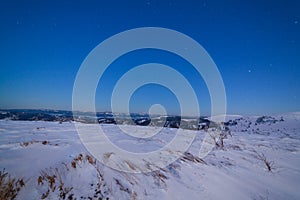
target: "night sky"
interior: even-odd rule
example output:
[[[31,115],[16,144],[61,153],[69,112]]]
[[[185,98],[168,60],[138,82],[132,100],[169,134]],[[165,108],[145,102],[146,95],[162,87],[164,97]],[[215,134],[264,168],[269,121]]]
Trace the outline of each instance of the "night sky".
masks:
[[[12,108],[55,109],[71,110],[73,85],[78,69],[89,52],[101,42],[113,35],[126,30],[141,27],[162,27],[172,29],[183,33],[193,38],[204,47],[216,64],[222,76],[226,91],[228,113],[249,115],[254,114],[268,114],[300,111],[300,1],[178,1],[146,1],[1,1],[0,12],[0,109]],[[208,115],[210,110],[210,97],[204,82],[185,61],[169,53],[156,50],[140,50],[121,57],[112,64],[103,78],[104,84],[98,86],[96,97],[96,106],[99,111],[110,110],[110,96],[115,82],[127,71],[136,65],[151,62],[163,63],[173,67],[186,66],[186,70],[181,72],[190,80],[197,94],[202,112]],[[156,103],[165,105],[169,113],[174,114],[178,111],[178,103],[174,95],[169,90],[158,85],[147,85],[135,91],[130,104],[131,112],[147,112],[150,106]]]

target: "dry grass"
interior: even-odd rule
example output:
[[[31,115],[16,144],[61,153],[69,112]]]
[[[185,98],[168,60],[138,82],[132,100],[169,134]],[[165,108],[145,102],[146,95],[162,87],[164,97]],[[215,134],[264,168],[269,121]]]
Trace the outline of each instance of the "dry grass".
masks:
[[[75,195],[74,197],[73,187],[65,184],[65,179],[67,175],[71,170],[77,170],[84,164],[89,164],[95,167],[96,172],[97,171],[99,180],[95,183],[91,184],[94,189],[93,197],[97,199],[108,199],[111,193],[111,189],[108,188],[107,183],[104,182],[103,171],[102,173],[101,168],[96,161],[91,155],[78,154],[74,159],[69,162],[62,164],[62,168],[49,168],[42,170],[36,180],[37,186],[38,191],[39,189],[39,199],[53,199],[55,196],[55,199],[76,199]],[[0,200],[12,200],[16,198],[19,192],[25,185],[25,181],[21,179],[14,178],[10,175],[3,169],[0,173]],[[24,146],[24,147],[34,143],[40,143],[45,145],[50,143],[46,141],[32,141],[30,142],[25,142],[20,145]],[[131,192],[122,183],[118,181],[119,184],[122,189],[127,192]],[[133,193],[131,198],[136,199],[137,195],[136,193]],[[85,198],[88,199],[88,197]]]
[[[86,197],[82,197],[80,198],[88,199],[92,198],[92,199],[104,199],[111,193],[107,187],[107,185],[104,181],[103,173],[100,166],[96,163],[96,159],[95,159],[90,155],[78,154],[77,156],[68,162],[63,162],[62,167],[54,168],[48,168],[42,171],[41,171],[40,175],[37,179],[38,186],[40,193],[39,199],[51,199],[55,197],[55,199],[78,199],[78,197],[75,197],[74,192],[75,189],[71,186],[66,184],[65,178],[69,176],[68,173],[72,173],[72,171],[80,170],[84,164],[92,165],[95,169],[97,171],[99,180],[95,183],[93,183],[89,186],[93,187],[94,192],[92,196],[95,197],[93,198],[90,196]],[[126,188],[123,189],[126,190]]]
[[[134,164],[129,161],[126,160],[124,161],[131,170],[134,171],[136,170],[136,166],[135,168]]]
[[[48,184],[47,187],[47,191],[42,193],[41,198],[41,199],[45,199],[49,198],[50,192],[54,192],[58,190],[59,192],[59,199],[66,199],[67,196],[69,200],[73,198],[73,194],[71,194],[73,187],[65,187],[65,185],[62,179],[61,172],[56,168],[54,169],[50,168],[50,169],[42,171],[40,176],[39,176],[37,181],[38,183],[38,185]]]
[[[89,155],[86,155],[86,160],[92,165],[96,165],[96,159],[93,159],[93,157]]]
[[[37,142],[35,141],[25,141],[27,142],[23,142],[20,144],[22,147],[26,147],[30,145],[31,144],[33,144]]]
[[[188,161],[198,163],[207,164],[205,161],[197,156],[195,156],[192,154],[188,152],[185,152],[181,158],[179,159],[182,161],[186,162]]]
[[[258,153],[258,152],[254,150],[254,154],[255,153],[257,158],[262,161],[263,161],[268,171],[272,172],[274,168],[274,162],[267,159],[265,155],[262,153]]]
[[[127,193],[131,194],[131,192],[129,188],[124,186],[120,180],[115,178],[114,179],[116,183],[116,185],[118,185],[121,191],[127,192]]]
[[[40,143],[44,145],[52,145],[47,141],[38,141],[34,140],[32,141],[25,141],[19,144],[21,145],[19,146],[26,147],[30,145]]]
[[[74,161],[72,161],[71,164],[74,169],[76,168],[76,162]]]
[[[4,168],[1,172],[0,170],[0,200],[10,200],[15,199],[18,193],[21,189],[21,188],[25,186],[23,179],[18,179],[12,178],[7,172],[6,173]]]

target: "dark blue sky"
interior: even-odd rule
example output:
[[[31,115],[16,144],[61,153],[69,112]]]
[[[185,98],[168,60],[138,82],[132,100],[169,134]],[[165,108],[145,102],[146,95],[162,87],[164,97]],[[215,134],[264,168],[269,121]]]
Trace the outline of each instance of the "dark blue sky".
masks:
[[[228,1],[183,1],[149,1],[5,1],[1,1],[0,12],[0,108],[29,108],[72,109],[72,90],[77,71],[85,58],[92,49],[102,41],[115,34],[132,28],[152,26],[170,28],[181,32],[193,38],[203,46],[214,60],[220,71],[224,81],[227,97],[228,112],[243,114],[264,114],[300,111],[300,12],[300,1]],[[98,110],[109,110],[109,101],[112,85],[121,74],[135,65],[154,61],[167,64],[175,68],[180,64],[189,66],[178,58],[166,52],[162,52],[150,50],[146,52],[134,52],[123,58],[118,59],[109,69],[103,79],[107,81],[107,86],[103,88],[99,86],[96,97]],[[133,112],[147,111],[151,104],[158,103],[165,104],[170,113],[176,112],[178,108],[178,103],[168,89],[154,85],[141,88],[134,94],[130,105]],[[187,67],[187,71],[181,72],[189,77],[197,93],[202,111],[208,113],[210,109],[209,95],[201,77],[196,76],[192,68]]]

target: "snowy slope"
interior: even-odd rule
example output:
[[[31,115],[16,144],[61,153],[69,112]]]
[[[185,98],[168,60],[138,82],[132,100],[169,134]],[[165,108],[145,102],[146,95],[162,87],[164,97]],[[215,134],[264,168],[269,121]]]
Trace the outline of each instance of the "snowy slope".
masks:
[[[25,185],[18,194],[17,199],[76,199],[213,199],[300,199],[300,113],[289,113],[284,115],[259,117],[245,117],[239,116],[231,117],[230,126],[232,136],[225,140],[225,148],[215,148],[203,160],[197,157],[205,133],[201,131],[196,131],[196,138],[187,153],[171,165],[156,171],[142,174],[120,172],[104,166],[90,155],[82,144],[72,122],[61,123],[56,122],[28,121],[20,121],[0,120],[0,171],[4,168],[12,177],[23,178]],[[120,133],[116,125],[101,125],[110,135],[111,140],[123,148],[144,148],[148,151],[161,147],[171,140],[176,133],[176,129],[162,128],[161,137],[154,137],[150,140],[134,141],[127,136]],[[134,126],[124,125],[127,130],[151,131],[154,127],[141,127],[137,130]],[[183,130],[187,135],[195,132],[188,130]],[[84,124],[88,128],[95,125]],[[266,162],[271,166],[269,171]],[[129,168],[135,168],[128,163]]]

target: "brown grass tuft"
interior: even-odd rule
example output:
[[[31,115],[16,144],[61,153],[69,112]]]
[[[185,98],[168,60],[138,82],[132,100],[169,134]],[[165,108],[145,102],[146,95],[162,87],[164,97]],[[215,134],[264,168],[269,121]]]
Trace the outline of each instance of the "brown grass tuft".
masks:
[[[74,169],[76,168],[76,162],[74,161],[72,161],[71,164]]]
[[[90,164],[95,165],[96,163],[96,159],[93,159],[92,156],[88,155],[86,155],[86,159]]]

